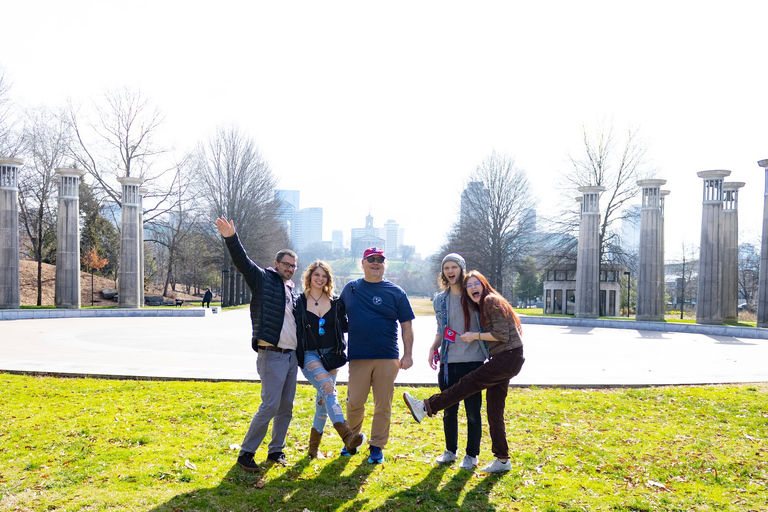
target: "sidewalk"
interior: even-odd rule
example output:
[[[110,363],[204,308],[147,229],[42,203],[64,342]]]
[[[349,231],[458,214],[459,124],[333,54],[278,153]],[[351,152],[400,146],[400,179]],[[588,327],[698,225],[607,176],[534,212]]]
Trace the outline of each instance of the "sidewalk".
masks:
[[[191,379],[210,380],[258,380],[256,357],[250,346],[250,320],[247,308],[218,314],[193,317],[91,317],[0,320],[0,371],[103,377]],[[768,340],[690,332],[645,331],[644,324],[624,324],[622,329],[602,327],[605,323],[571,321],[571,325],[544,325],[537,318],[524,319],[525,366],[511,384],[518,386],[560,386],[589,387],[768,382]],[[426,316],[415,319],[414,367],[399,373],[396,383],[415,385],[436,385],[436,373],[428,367],[428,349],[434,339],[435,317]],[[347,370],[342,368],[338,381],[347,382]]]

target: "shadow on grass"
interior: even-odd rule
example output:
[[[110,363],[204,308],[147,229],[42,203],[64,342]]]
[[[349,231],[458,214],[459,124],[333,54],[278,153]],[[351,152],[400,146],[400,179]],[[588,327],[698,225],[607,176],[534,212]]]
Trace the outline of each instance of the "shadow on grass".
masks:
[[[204,488],[178,495],[154,508],[151,512],[185,512],[219,510],[252,512],[266,510],[297,510],[358,512],[368,506],[371,498],[366,498],[364,488],[370,475],[381,468],[357,457],[339,457],[325,464],[322,469],[306,457],[286,468],[263,465],[259,473],[247,473],[235,464],[216,487]],[[435,465],[421,481],[409,487],[400,489],[389,497],[376,509],[392,511],[408,510],[409,512],[441,510],[495,511],[496,507],[491,502],[492,489],[503,475],[487,475],[474,484],[472,488],[461,497],[470,482],[479,476],[472,472],[459,470],[443,485],[443,477],[449,466]],[[357,465],[351,473],[343,474],[349,464]]]
[[[441,485],[444,473],[449,469],[450,465],[435,465],[420,482],[391,496],[382,506],[382,510],[395,511],[407,510],[411,512],[420,511],[445,510],[478,511],[495,511],[496,507],[490,501],[491,488],[504,476],[498,474],[485,476],[460,500],[462,492],[472,479],[479,478],[474,472],[458,470],[451,479]]]
[[[359,458],[339,457],[326,464],[320,471],[316,472],[311,458],[305,457],[285,468],[263,464],[260,472],[249,474],[236,465],[231,468],[217,487],[204,488],[176,496],[151,510],[155,512],[162,512],[226,510],[231,511],[294,510],[336,510],[355,511],[364,506],[368,500],[356,500],[368,477],[377,467]],[[350,474],[341,476],[349,462],[360,463]],[[278,475],[271,479],[270,474]]]

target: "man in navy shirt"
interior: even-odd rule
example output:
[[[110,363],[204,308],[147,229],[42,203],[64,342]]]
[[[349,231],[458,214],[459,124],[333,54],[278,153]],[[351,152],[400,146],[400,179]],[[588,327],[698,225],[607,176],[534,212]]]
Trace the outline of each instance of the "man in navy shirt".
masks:
[[[374,410],[369,443],[370,448],[369,463],[380,463],[384,461],[383,450],[389,439],[391,411],[395,379],[399,370],[412,367],[412,352],[413,338],[412,321],[415,317],[407,296],[403,289],[383,277],[385,269],[385,257],[381,248],[371,247],[364,251],[362,262],[364,277],[347,283],[341,294],[348,316],[348,343],[349,371],[347,417],[350,429],[356,434],[361,432],[365,413],[365,406],[369,393],[373,390]],[[404,352],[400,359],[397,326],[399,322]],[[344,449],[341,454],[353,455]]]

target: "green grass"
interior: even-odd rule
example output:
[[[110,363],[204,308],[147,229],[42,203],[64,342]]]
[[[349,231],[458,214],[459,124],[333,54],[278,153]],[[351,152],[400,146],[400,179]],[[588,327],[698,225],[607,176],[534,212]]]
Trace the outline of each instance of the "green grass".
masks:
[[[335,457],[341,442],[328,428],[320,448],[331,456],[321,461],[304,457],[312,413],[314,391],[300,384],[286,450],[290,466],[264,468],[260,474],[249,474],[234,465],[237,447],[259,402],[259,384],[68,379],[0,374],[3,403],[0,413],[0,510],[37,511],[121,510],[140,511],[401,511],[467,510],[608,511],[677,511],[768,510],[768,385],[750,385],[588,390],[512,388],[507,401],[507,427],[514,469],[505,475],[484,475],[430,463],[443,449],[442,422],[436,418],[415,424],[398,396],[406,389],[424,398],[435,388],[396,388],[391,434],[384,465],[369,465],[363,456]],[[490,440],[485,431],[480,463],[491,461]],[[257,452],[258,462],[266,458],[266,445]],[[339,387],[343,400],[347,388]]]

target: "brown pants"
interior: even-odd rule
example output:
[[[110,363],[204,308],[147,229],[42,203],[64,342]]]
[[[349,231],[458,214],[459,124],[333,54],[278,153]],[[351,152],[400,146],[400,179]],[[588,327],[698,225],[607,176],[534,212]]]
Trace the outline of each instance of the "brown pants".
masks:
[[[364,360],[350,360],[349,365],[349,375],[347,405],[347,419],[350,429],[356,434],[361,432],[365,415],[365,406],[369,393],[373,389],[374,410],[369,444],[382,448],[386,446],[389,437],[391,413],[395,379],[399,370],[399,359],[366,359]]]
[[[435,394],[425,401],[427,412],[431,416],[442,410],[447,408],[484,389],[486,390],[486,408],[490,434],[492,441],[492,451],[497,459],[509,459],[509,451],[506,436],[504,415],[505,403],[508,391],[510,379],[518,374],[524,362],[523,349],[521,347],[494,356],[486,363],[463,377],[455,384],[439,394]]]

